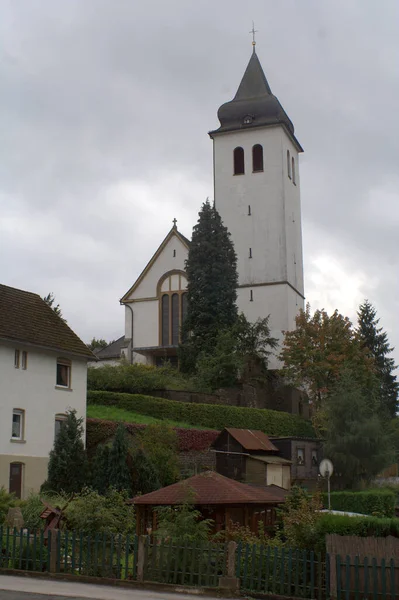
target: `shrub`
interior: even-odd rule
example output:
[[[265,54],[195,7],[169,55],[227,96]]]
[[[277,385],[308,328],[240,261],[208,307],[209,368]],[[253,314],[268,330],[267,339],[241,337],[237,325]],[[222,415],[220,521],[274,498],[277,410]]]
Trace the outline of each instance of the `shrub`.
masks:
[[[0,489],[0,525],[3,524],[7,516],[9,508],[14,507],[18,505],[18,501],[14,494],[9,494],[3,485]]]
[[[184,422],[194,425],[216,429],[222,429],[226,427],[247,428],[261,430],[270,435],[309,437],[316,437],[311,423],[298,416],[283,412],[264,409],[255,409],[217,405],[186,403],[148,396],[135,394],[126,394],[103,391],[88,391],[88,404],[115,406],[141,414],[158,418]]]
[[[36,530],[44,528],[44,520],[40,518],[40,514],[44,511],[44,506],[42,502],[39,494],[30,493],[27,499],[21,505],[21,510],[24,521],[24,527],[25,527],[31,530]]]
[[[138,364],[123,364],[116,366],[105,366],[101,368],[88,368],[88,372],[87,385],[89,390],[101,390],[130,393],[150,393],[155,390],[182,388],[186,387],[186,382],[180,373],[168,365],[161,367],[157,367]]]
[[[318,534],[321,540],[325,540],[326,534],[336,534],[344,536],[375,537],[384,537],[391,536],[399,538],[399,519],[394,519],[371,517],[353,517],[342,515],[327,514],[323,514],[318,522]]]
[[[396,495],[394,491],[388,490],[366,490],[368,491],[352,492],[350,491],[336,492],[331,493],[331,508],[335,510],[359,513],[372,516],[393,517],[395,513]],[[323,502],[324,506],[328,506],[328,501],[327,494],[323,494]]]
[[[135,529],[135,525],[134,510],[132,505],[126,503],[127,497],[125,493],[117,491],[113,489],[109,489],[105,495],[101,495],[94,491],[89,489],[84,489],[79,495],[74,498],[67,507],[65,511],[67,526],[69,530],[81,531],[90,534],[102,533],[103,534],[122,534],[133,533]]]

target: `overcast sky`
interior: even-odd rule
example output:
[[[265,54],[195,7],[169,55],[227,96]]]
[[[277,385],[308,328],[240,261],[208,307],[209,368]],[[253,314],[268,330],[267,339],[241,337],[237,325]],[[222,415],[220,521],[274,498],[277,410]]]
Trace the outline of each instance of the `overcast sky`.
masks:
[[[217,127],[217,108],[234,96],[252,51],[250,31],[254,19],[257,31],[257,52],[272,89],[294,123],[297,137],[305,150],[300,163],[306,298],[313,308],[336,309],[353,318],[359,303],[366,297],[374,303],[399,357],[399,110],[399,2],[395,0],[203,0],[145,0],[0,0],[0,282],[44,295],[53,291],[70,326],[87,342],[94,336],[112,339],[124,334],[124,315],[118,299],[128,290],[176,219],[180,230],[189,237],[202,201],[212,196],[212,144],[206,132]]]

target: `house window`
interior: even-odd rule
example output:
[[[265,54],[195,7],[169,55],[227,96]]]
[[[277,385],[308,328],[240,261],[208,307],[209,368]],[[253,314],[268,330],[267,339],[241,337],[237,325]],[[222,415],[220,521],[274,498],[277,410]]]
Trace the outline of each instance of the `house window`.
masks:
[[[317,450],[312,450],[312,466],[318,467],[318,461]]]
[[[292,180],[294,185],[296,185],[296,181],[295,168],[295,161],[293,156],[292,158]]]
[[[304,448],[297,448],[297,464],[300,465],[304,465],[305,463],[305,452]]]
[[[291,179],[291,159],[289,150],[287,150],[287,173],[289,178]]]
[[[22,440],[24,436],[24,411],[20,409],[14,409],[12,419],[12,436],[11,436],[13,440]]]
[[[27,369],[27,353],[28,352],[24,351],[22,353],[22,369],[25,370]]]
[[[234,175],[240,175],[245,173],[244,162],[244,151],[242,147],[238,147],[234,149],[233,157],[234,155]]]
[[[55,434],[54,439],[58,439],[57,438],[63,426],[67,419],[67,416],[63,414],[59,414],[55,416]]]
[[[257,144],[253,146],[252,150],[253,168],[253,172],[262,172],[264,168],[263,165],[263,147],[259,144]]]
[[[248,205],[248,216],[251,216],[251,207],[252,206]]]
[[[59,387],[70,388],[71,372],[71,362],[63,359],[57,359],[56,385]]]
[[[14,357],[14,366],[15,368],[19,368],[20,364],[20,352],[19,350],[15,350]]]
[[[250,293],[250,300],[252,303],[253,299],[253,291],[251,288]]]
[[[249,248],[249,258],[252,258],[252,248]]]

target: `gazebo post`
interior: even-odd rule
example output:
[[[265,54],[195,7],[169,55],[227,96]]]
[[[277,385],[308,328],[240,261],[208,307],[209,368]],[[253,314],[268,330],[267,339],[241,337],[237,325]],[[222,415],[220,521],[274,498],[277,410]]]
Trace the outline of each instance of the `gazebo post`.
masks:
[[[141,507],[140,505],[136,505],[136,535],[139,536],[141,532],[140,530],[141,520]]]

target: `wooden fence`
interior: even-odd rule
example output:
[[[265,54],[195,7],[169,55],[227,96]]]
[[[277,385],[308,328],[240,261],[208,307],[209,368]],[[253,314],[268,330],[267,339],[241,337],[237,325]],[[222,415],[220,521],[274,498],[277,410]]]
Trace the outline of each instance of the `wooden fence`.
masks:
[[[0,569],[60,573],[66,573],[77,576],[90,576],[116,579],[210,588],[227,587],[235,591],[240,587],[244,593],[269,594],[313,600],[399,600],[399,560],[380,556],[388,547],[392,553],[397,547],[396,542],[388,539],[383,542],[361,538],[359,549],[366,549],[372,544],[378,556],[354,556],[337,553],[337,548],[354,542],[336,537],[329,545],[333,552],[323,555],[312,552],[270,546],[229,543],[225,544],[154,540],[147,536],[97,534],[93,536],[81,533],[65,531],[49,532],[48,538],[40,531],[20,530],[0,527]]]

